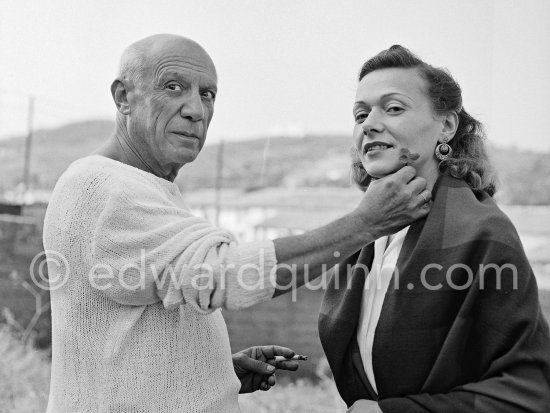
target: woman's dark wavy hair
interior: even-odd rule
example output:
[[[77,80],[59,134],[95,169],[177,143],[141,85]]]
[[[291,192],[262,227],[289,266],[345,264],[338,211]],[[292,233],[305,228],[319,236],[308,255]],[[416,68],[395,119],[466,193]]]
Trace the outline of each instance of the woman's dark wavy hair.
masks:
[[[416,68],[428,84],[427,93],[431,100],[435,114],[443,115],[453,111],[457,113],[459,118],[459,124],[453,139],[449,143],[453,151],[451,156],[446,160],[440,162],[439,167],[440,172],[466,181],[475,192],[485,191],[492,197],[496,191],[494,178],[485,147],[485,132],[482,124],[466,112],[462,105],[462,96],[460,86],[445,69],[437,68],[424,62],[406,48],[399,45],[394,45],[373,57],[363,64],[359,74],[359,82],[368,74],[376,70],[391,68]],[[360,160],[358,151],[354,148],[352,152],[352,166],[351,175],[356,184],[364,191],[370,183],[371,179],[364,168]]]

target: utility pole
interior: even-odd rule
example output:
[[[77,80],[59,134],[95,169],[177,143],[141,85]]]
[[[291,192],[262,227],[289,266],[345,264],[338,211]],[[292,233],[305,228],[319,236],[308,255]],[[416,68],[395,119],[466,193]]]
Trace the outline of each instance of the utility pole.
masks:
[[[264,147],[261,170],[260,174],[259,187],[263,187],[264,183],[266,167],[268,160],[270,145],[271,136],[267,136],[264,146]]]
[[[30,168],[30,159],[33,134],[34,114],[35,98],[32,94],[29,98],[29,101],[27,123],[27,134],[25,144],[24,162],[23,177],[23,188],[22,199],[24,195],[25,195],[29,188]]]
[[[220,139],[220,143],[218,148],[216,169],[215,192],[215,222],[216,226],[219,226],[219,217],[221,209],[221,192],[223,177],[223,171],[224,149],[224,141]]]

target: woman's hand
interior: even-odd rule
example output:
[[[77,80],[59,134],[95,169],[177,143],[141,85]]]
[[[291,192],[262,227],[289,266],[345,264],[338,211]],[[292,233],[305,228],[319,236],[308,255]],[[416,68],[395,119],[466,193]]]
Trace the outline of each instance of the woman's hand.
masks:
[[[357,400],[347,411],[347,413],[383,413],[379,406],[377,402],[371,400],[367,400],[361,399],[363,400]]]
[[[298,362],[294,361],[275,361],[275,356],[282,356],[286,358],[290,358],[294,356],[295,352],[288,348],[273,345],[269,346],[261,346],[251,347],[236,353],[232,356],[235,373],[241,382],[241,386],[240,393],[249,393],[258,390],[269,390],[275,383],[275,373],[276,369],[281,369],[293,371],[298,370]]]

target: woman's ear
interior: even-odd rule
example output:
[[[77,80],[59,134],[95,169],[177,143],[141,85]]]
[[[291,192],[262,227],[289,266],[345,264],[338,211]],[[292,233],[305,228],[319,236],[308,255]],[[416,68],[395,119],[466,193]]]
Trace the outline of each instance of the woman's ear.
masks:
[[[128,100],[128,95],[126,86],[123,81],[119,79],[115,79],[111,86],[111,93],[117,109],[121,114],[126,115],[130,114],[130,106]]]
[[[459,119],[458,115],[455,111],[451,111],[445,115],[442,119],[442,135],[447,138],[447,141],[451,141],[456,133],[459,123]]]

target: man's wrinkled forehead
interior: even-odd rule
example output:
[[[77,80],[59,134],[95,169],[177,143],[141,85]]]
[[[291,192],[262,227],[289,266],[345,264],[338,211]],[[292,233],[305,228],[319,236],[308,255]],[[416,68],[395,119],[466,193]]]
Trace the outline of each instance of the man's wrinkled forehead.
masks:
[[[167,41],[157,43],[149,50],[148,61],[148,68],[154,79],[158,79],[164,74],[168,72],[174,72],[191,71],[203,74],[211,78],[216,82],[217,76],[215,67],[210,57],[203,48],[196,43],[185,39],[172,39]]]

